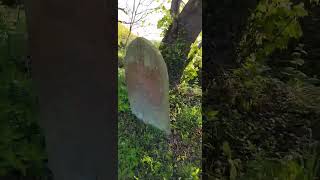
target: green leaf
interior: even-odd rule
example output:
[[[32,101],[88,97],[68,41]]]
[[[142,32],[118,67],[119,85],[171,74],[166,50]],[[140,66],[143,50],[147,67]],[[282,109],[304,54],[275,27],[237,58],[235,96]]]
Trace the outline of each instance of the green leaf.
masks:
[[[296,14],[297,16],[302,17],[308,15],[308,13],[305,9],[304,7],[304,3],[300,3],[300,4],[293,6],[293,10]]]
[[[291,60],[290,63],[301,66],[303,65],[305,61],[302,59],[300,58],[296,58],[298,59]]]
[[[231,149],[228,142],[225,141],[223,144],[222,148],[225,155],[229,158],[231,158]]]

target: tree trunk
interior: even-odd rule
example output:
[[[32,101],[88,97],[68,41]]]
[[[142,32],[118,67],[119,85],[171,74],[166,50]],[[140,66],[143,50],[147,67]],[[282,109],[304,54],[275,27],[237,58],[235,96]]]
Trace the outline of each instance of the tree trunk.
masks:
[[[315,76],[319,78],[320,76],[320,61],[319,63],[320,55],[320,45],[319,47],[320,36],[319,31],[320,33],[320,9],[319,5],[309,9],[310,14],[302,19],[301,24],[303,32],[303,36],[301,39],[300,43],[302,43],[305,45],[304,48],[307,52],[308,54],[304,57],[305,61],[305,63],[303,67],[302,66],[302,71],[310,76],[310,77]],[[315,118],[312,122],[312,128],[313,138],[317,140],[318,141],[320,141],[320,118]],[[318,108],[318,115],[320,112],[320,108]],[[317,99],[315,96],[315,103],[317,103],[316,99]],[[319,87],[320,85],[318,82],[317,86]]]
[[[161,43],[160,50],[162,54],[167,65],[169,77],[170,85],[171,88],[179,84],[184,69],[189,62],[187,57],[190,50],[190,45],[194,42],[201,31],[202,27],[202,0],[189,0],[188,2],[180,14],[176,17],[166,33]]]
[[[233,68],[237,66],[236,59],[236,50],[238,46],[240,39],[250,14],[250,9],[252,10],[256,7],[257,2],[253,0],[205,0],[204,8],[205,14],[203,18],[204,19],[203,42],[203,49],[205,54],[203,56],[203,83],[203,88],[214,78],[221,76],[223,71]]]
[[[180,5],[182,0],[172,0],[171,5],[170,11],[171,15],[173,18],[179,13]]]
[[[117,102],[116,98],[117,78],[117,52],[116,34],[117,20],[113,15],[117,13],[117,6],[116,1],[84,0],[71,0],[67,1],[57,0],[29,0],[25,1],[28,26],[29,41],[32,64],[32,74],[39,97],[40,109],[40,124],[44,131],[47,148],[49,166],[53,173],[55,180],[96,180],[117,179],[117,146],[116,139],[117,121]]]
[[[320,33],[320,6],[316,6],[311,8],[309,8],[309,15],[305,17],[301,20],[301,25],[303,33],[303,35],[301,39],[301,44],[302,42],[305,46],[305,50],[309,53],[306,57],[306,62],[303,67],[304,72],[310,76],[317,75],[317,77],[320,77],[320,65],[319,61],[320,57],[320,49],[319,45],[320,37],[319,31]]]
[[[253,9],[255,6],[254,0],[204,0],[203,11],[204,11],[203,20],[204,22],[202,46],[203,50],[202,68],[202,88],[203,92],[202,105],[202,110],[205,112],[212,109],[216,103],[217,104],[222,103],[217,99],[212,97],[218,93],[220,96],[224,96],[225,92],[215,90],[223,88],[215,88],[223,83],[224,85],[222,76],[224,71],[234,67],[236,67],[236,49],[243,30],[248,19],[249,9]],[[206,146],[202,147],[203,157],[202,166],[203,174],[202,178],[205,179],[215,178],[209,175],[216,174],[212,159],[212,158],[217,156],[220,152],[220,142],[215,143],[210,143],[215,145],[214,149]],[[214,139],[213,129],[210,129],[214,123],[209,119],[203,122],[203,127],[207,127],[203,131],[202,136],[206,142],[211,141]],[[206,119],[211,117],[204,116],[205,120]]]

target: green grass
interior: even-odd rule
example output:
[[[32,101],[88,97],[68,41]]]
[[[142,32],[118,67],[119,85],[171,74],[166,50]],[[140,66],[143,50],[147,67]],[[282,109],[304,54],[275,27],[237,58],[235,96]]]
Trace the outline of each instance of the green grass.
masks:
[[[200,105],[201,94],[199,88],[192,88],[185,87],[170,93],[171,119],[171,127],[174,133],[169,137],[159,130],[138,120],[130,111],[124,77],[124,70],[119,68],[118,93],[119,101],[118,106],[119,110],[118,115],[118,161],[119,179],[172,179],[172,177],[180,177],[183,179],[200,179],[201,167],[201,103]]]
[[[202,124],[201,111],[201,89],[197,86],[192,88],[186,83],[176,91],[170,92],[170,111],[171,126],[173,133],[169,138],[161,131],[149,125],[145,124],[134,116],[131,112],[127,94],[127,90],[124,78],[123,60],[125,55],[125,48],[120,45],[118,51],[119,66],[118,83],[118,169],[119,179],[169,179],[181,177],[183,179],[200,179],[201,167],[201,128]],[[119,24],[119,42],[123,42],[127,36],[128,30],[123,25]],[[154,41],[155,46],[158,47],[160,42]]]

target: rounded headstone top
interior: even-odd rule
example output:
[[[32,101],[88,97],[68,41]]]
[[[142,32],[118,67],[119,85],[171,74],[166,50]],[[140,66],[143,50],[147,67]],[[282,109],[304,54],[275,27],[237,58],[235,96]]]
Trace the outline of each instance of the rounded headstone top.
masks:
[[[169,86],[167,68],[162,56],[160,52],[151,42],[144,38],[138,37],[131,42],[128,46],[125,58],[125,63],[126,79],[131,110],[139,119],[148,124],[150,124],[170,134],[169,105]]]

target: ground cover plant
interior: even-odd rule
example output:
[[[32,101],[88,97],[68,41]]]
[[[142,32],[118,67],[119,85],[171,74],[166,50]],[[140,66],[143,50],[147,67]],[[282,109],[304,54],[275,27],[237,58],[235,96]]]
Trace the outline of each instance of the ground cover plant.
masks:
[[[265,0],[258,3],[246,14],[239,14],[246,21],[237,37],[232,40],[234,49],[229,51],[232,56],[228,65],[220,71],[213,68],[206,76],[209,82],[203,90],[203,112],[204,116],[203,123],[203,170],[205,178],[214,179],[281,179],[285,180],[312,179],[319,179],[319,138],[318,134],[320,118],[319,109],[319,77],[315,70],[318,68],[319,61],[315,62],[313,58],[319,58],[319,54],[314,50],[319,49],[319,45],[315,45],[314,41],[319,40],[318,35],[314,33],[319,12],[318,2],[311,1]],[[229,8],[215,4],[215,8],[220,8],[226,11]],[[224,20],[221,24],[222,27],[228,21]],[[215,57],[205,57],[211,60]],[[313,64],[312,69],[309,64]]]
[[[176,89],[170,91],[170,111],[171,126],[173,134],[168,137],[161,131],[149,125],[145,125],[142,121],[138,119],[131,113],[128,98],[126,85],[124,77],[124,69],[121,65],[118,70],[118,115],[119,119],[118,126],[118,134],[119,178],[122,179],[164,179],[178,178],[187,179],[199,179],[201,174],[201,129],[202,125],[201,108],[201,89],[197,83],[197,74],[195,69],[191,67],[187,68],[184,78],[184,82]],[[195,63],[191,63],[190,66],[198,66],[201,57],[198,51],[193,55]],[[119,47],[119,55],[124,56],[120,54],[125,51]],[[119,61],[123,60],[119,57]]]

